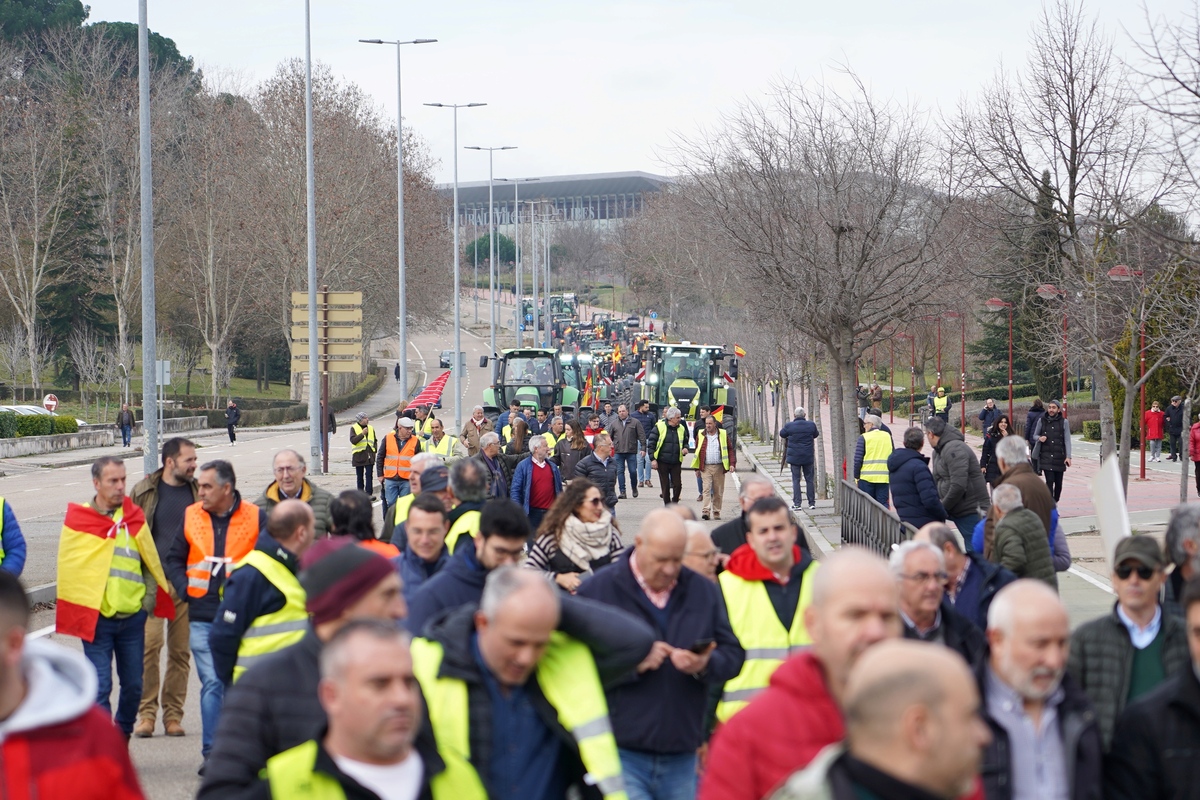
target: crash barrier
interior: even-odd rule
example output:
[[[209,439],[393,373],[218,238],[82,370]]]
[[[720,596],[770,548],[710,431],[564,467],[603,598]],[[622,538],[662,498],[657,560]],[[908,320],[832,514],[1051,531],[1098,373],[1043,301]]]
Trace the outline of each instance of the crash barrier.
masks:
[[[839,490],[839,503],[841,510],[841,540],[843,545],[850,544],[866,547],[887,556],[895,545],[910,539],[917,532],[913,526],[900,520],[897,515],[877,502],[874,498],[859,489],[851,481],[841,480]]]

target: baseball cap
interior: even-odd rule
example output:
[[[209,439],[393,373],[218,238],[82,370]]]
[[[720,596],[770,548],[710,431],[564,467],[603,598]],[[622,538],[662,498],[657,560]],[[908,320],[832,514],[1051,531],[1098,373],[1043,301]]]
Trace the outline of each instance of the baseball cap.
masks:
[[[1138,535],[1124,538],[1117,545],[1114,555],[1113,564],[1118,565],[1127,560],[1134,560],[1148,567],[1159,569],[1164,567],[1166,562],[1161,548],[1157,541],[1149,536]]]
[[[420,481],[422,492],[433,492],[445,490],[449,484],[449,475],[448,468],[443,465],[436,465],[421,472]]]

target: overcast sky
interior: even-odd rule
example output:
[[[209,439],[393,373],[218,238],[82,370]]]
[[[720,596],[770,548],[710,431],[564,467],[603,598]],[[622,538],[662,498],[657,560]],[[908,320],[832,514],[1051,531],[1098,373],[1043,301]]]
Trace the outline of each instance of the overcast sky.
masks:
[[[395,118],[395,48],[358,44],[357,38],[438,38],[437,44],[404,47],[404,119],[426,139],[441,164],[436,179],[449,182],[452,176],[452,111],[422,107],[424,102],[487,102],[488,107],[459,111],[459,145],[517,145],[519,150],[495,154],[497,178],[637,170],[664,173],[663,153],[673,134],[692,135],[746,98],[762,96],[778,76],[815,77],[846,61],[880,94],[915,100],[931,108],[950,108],[992,76],[1001,60],[1015,66],[1025,59],[1030,29],[1042,6],[1035,0],[864,0],[836,3],[759,0],[648,0],[581,3],[534,0],[431,2],[384,0],[312,0],[313,56],[345,81],[359,84]],[[303,0],[206,0],[197,4],[149,0],[150,28],[170,38],[203,69],[231,71],[253,82],[268,76],[282,59],[304,56]],[[1118,53],[1132,54],[1124,28],[1140,34],[1146,25],[1136,0],[1093,0],[1086,5],[1116,35]],[[92,0],[90,20],[137,21],[137,0]],[[486,153],[460,152],[459,180],[487,180]],[[1153,13],[1180,20],[1192,0],[1149,0]]]

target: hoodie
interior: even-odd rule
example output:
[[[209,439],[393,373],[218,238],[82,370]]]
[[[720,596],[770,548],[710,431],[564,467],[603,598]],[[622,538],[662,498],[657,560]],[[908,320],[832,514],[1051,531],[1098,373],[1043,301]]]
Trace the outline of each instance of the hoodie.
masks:
[[[26,639],[21,667],[27,683],[27,694],[15,711],[0,724],[0,796],[8,798],[41,798],[45,800],[135,800],[143,797],[125,742],[105,713],[95,703],[98,682],[93,668],[82,654],[43,640]]]
[[[716,731],[710,745],[709,757],[698,795],[699,800],[756,800],[767,795],[793,772],[803,768],[826,746],[842,740],[845,732],[841,712],[826,683],[823,667],[814,655],[809,651],[793,656],[774,672],[766,689]]]
[[[747,544],[739,547],[731,556],[726,570],[747,581],[762,581],[776,614],[785,630],[790,629],[798,606],[804,571],[812,564],[813,560],[810,553],[793,544],[793,564],[787,584],[781,584],[772,571],[762,564],[753,549]]]

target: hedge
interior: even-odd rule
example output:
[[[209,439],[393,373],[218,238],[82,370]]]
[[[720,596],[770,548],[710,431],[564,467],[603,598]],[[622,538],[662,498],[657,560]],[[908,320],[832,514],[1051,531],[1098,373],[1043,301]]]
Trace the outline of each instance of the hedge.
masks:
[[[1101,426],[1099,420],[1085,420],[1082,424],[1083,438],[1088,441],[1099,441],[1101,438]]]
[[[1000,405],[1002,400],[1007,404],[1008,392],[1008,386],[988,387],[969,389],[966,394],[968,401],[982,401],[992,397]],[[909,393],[897,391],[895,395],[897,401],[895,406],[894,413],[908,415],[908,403]],[[1036,384],[1013,384],[1013,397],[1029,396],[1036,393]],[[927,390],[915,393],[915,402],[918,408],[926,405]],[[946,394],[957,406],[960,401],[961,393],[956,392]],[[887,401],[888,397],[885,392],[883,410],[888,411]]]
[[[252,427],[284,424],[308,419],[308,403],[294,403],[290,402],[280,405],[278,401],[271,401],[271,407],[254,410],[242,410],[239,427]],[[381,368],[368,375],[349,393],[331,398],[329,404],[335,413],[357,405],[379,389],[385,379],[386,370]],[[206,412],[209,428],[225,428],[224,410],[210,410]],[[195,412],[189,412],[183,415],[192,416]]]

